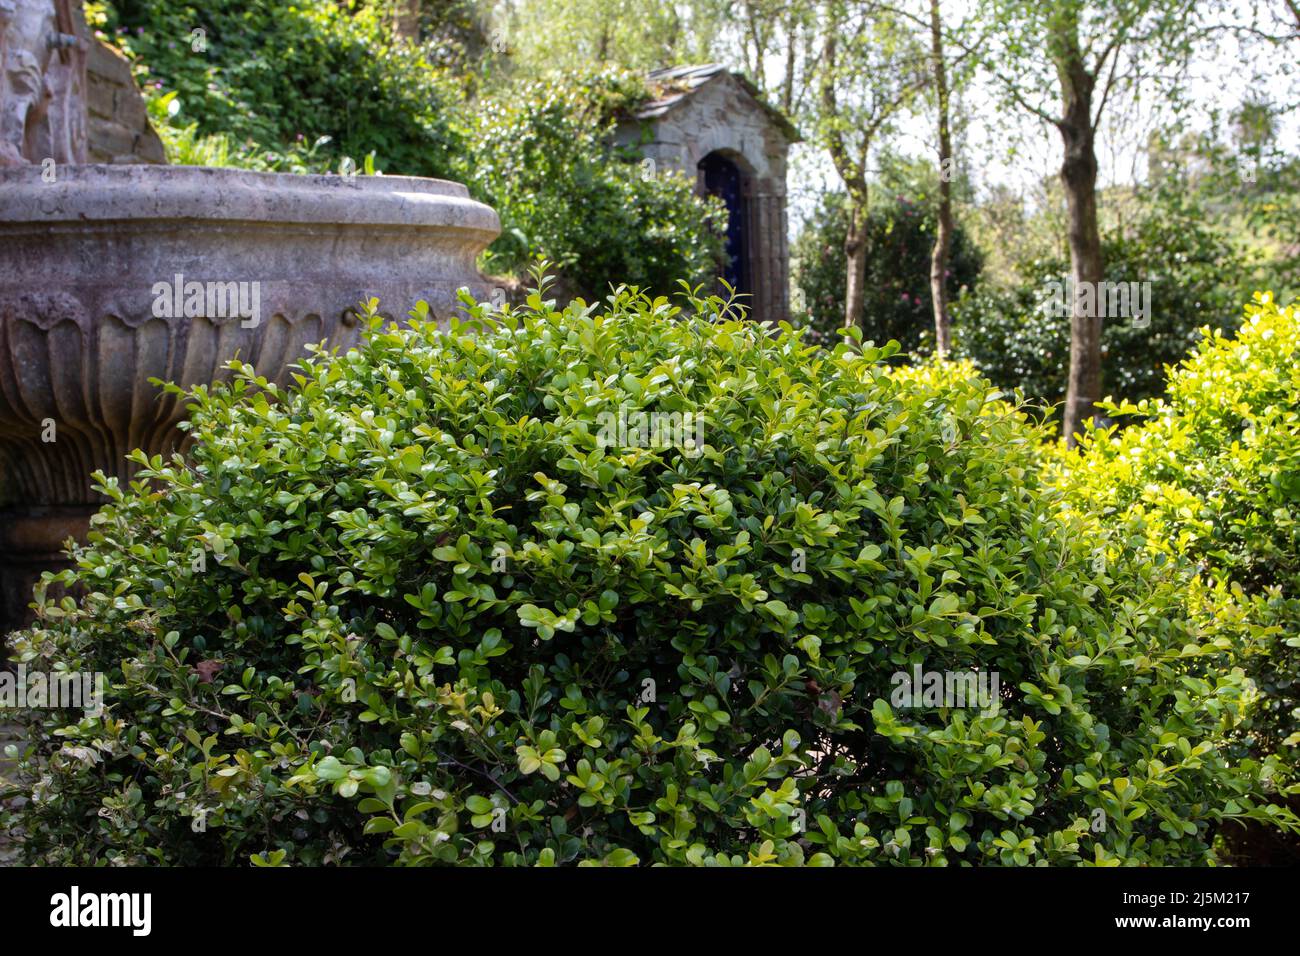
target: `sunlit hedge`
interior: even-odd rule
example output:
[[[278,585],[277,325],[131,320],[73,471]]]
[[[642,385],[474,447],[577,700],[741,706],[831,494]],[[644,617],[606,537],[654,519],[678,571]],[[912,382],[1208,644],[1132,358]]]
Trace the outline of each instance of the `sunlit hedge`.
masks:
[[[193,459],[149,462],[132,488],[115,487],[68,579],[86,589],[81,602],[46,603],[18,646],[27,666],[105,672],[111,687],[103,717],[52,712],[32,728],[25,807],[5,820],[30,862],[828,865],[1206,864],[1225,819],[1266,816],[1257,764],[1232,765],[1225,743],[1244,714],[1248,688],[1227,639],[1199,643],[1169,565],[1059,512],[1059,495],[1039,478],[1041,434],[988,383],[956,366],[891,374],[884,361],[893,351],[844,343],[826,353],[791,333],[735,321],[717,299],[651,300],[625,293],[600,309],[576,302],[559,311],[536,294],[518,311],[486,313],[444,332],[419,317],[409,329],[371,322],[367,342],[344,355],[312,358],[291,390],[280,392],[243,367],[230,388],[192,392]],[[945,698],[956,678],[988,690],[985,698]]]
[[[1110,414],[1141,417],[1142,425],[1089,433],[1077,454],[1064,459],[1062,483],[1077,508],[1098,514],[1104,522],[1141,522],[1152,550],[1181,561],[1245,612],[1237,619],[1214,600],[1204,610],[1212,626],[1245,628],[1241,639],[1244,663],[1262,696],[1243,732],[1252,751],[1260,757],[1279,753],[1281,771],[1293,767],[1300,738],[1300,377],[1300,310],[1294,305],[1282,309],[1269,295],[1257,295],[1236,335],[1206,330],[1202,342],[1172,375],[1165,400],[1106,406]]]

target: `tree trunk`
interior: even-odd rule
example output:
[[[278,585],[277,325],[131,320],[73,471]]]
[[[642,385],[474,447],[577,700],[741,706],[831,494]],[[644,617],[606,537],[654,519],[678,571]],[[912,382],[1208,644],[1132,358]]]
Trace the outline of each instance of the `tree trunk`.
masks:
[[[1076,444],[1075,436],[1094,415],[1094,405],[1101,397],[1102,374],[1100,349],[1102,324],[1098,309],[1083,309],[1079,294],[1087,282],[1095,294],[1104,275],[1097,214],[1096,183],[1098,169],[1091,116],[1094,79],[1084,68],[1076,45],[1075,53],[1058,66],[1064,102],[1063,119],[1057,124],[1065,147],[1061,176],[1067,201],[1069,222],[1068,236],[1074,292],[1071,320],[1071,343],[1067,393],[1063,419],[1063,431],[1068,447]]]
[[[786,39],[787,43],[784,70],[784,76],[781,94],[781,109],[787,116],[792,115],[793,111],[794,80],[795,76],[797,52],[797,28],[795,19],[792,14],[786,24]]]
[[[935,328],[935,350],[939,358],[946,358],[951,348],[951,324],[948,312],[947,275],[953,225],[951,194],[952,156],[948,106],[948,87],[942,42],[939,0],[930,0],[930,19],[933,75],[936,91],[939,144],[939,198],[937,232],[931,258],[930,281]]]
[[[1296,21],[1298,29],[1300,27],[1300,3],[1297,3],[1296,0],[1284,0]]]
[[[421,0],[405,0],[397,5],[396,18],[396,34],[399,39],[406,39],[414,41],[419,40],[421,13]]]
[[[850,192],[848,201],[850,205],[850,219],[844,247],[847,275],[844,324],[846,329],[861,326],[863,315],[865,292],[867,248],[865,235],[867,206],[865,198],[860,199]]]

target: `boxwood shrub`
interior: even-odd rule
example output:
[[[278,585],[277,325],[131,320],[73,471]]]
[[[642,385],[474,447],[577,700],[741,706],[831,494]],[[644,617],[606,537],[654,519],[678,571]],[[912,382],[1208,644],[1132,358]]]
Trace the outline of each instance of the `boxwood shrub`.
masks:
[[[1196,611],[1207,618],[1206,626],[1235,631],[1243,665],[1261,698],[1240,730],[1241,739],[1257,757],[1277,756],[1277,771],[1290,775],[1300,743],[1300,373],[1300,306],[1281,307],[1269,294],[1258,294],[1246,310],[1246,320],[1235,336],[1207,328],[1192,355],[1172,372],[1166,399],[1106,405],[1108,414],[1137,416],[1142,424],[1125,429],[1108,428],[1090,432],[1076,454],[1062,460],[1062,485],[1076,506],[1121,525],[1137,520],[1147,526],[1149,547],[1185,564],[1188,574],[1198,576],[1211,598]],[[1277,779],[1278,792],[1300,793],[1293,779],[1285,789]]]
[[[1212,862],[1214,833],[1230,818],[1295,820],[1259,798],[1261,766],[1229,762],[1220,745],[1245,716],[1246,682],[1225,640],[1197,641],[1165,564],[1060,511],[1058,494],[1039,478],[1041,432],[985,381],[957,366],[891,372],[893,346],[814,348],[796,332],[737,321],[725,302],[688,293],[677,302],[622,290],[603,303],[556,306],[535,292],[521,309],[485,310],[439,330],[421,307],[402,328],[372,317],[366,343],[344,354],[316,353],[284,391],[237,363],[231,385],[191,392],[191,457],[149,461],[130,488],[102,481],[109,500],[64,582],[81,585],[82,597],[39,601],[37,621],[17,642],[27,666],[104,672],[111,687],[103,716],[50,712],[30,729],[23,810],[7,818],[29,862],[210,864],[825,865],[1195,864]],[[941,698],[900,699],[898,675],[982,675],[997,692],[978,709]]]

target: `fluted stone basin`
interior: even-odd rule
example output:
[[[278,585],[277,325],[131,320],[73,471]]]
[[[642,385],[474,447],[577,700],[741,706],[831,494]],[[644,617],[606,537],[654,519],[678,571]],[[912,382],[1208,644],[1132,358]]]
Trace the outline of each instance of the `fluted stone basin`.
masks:
[[[456,183],[408,177],[304,176],[194,167],[58,166],[51,182],[40,165],[0,169],[0,506],[0,627],[15,626],[40,570],[58,566],[61,541],[82,533],[99,502],[88,477],[96,469],[128,481],[132,470],[123,457],[134,448],[165,455],[180,445],[183,407],[149,383],[151,377],[190,386],[222,379],[226,362],[237,356],[280,384],[310,342],[346,348],[360,336],[353,307],[375,296],[385,314],[399,319],[421,299],[440,320],[455,310],[458,288],[467,287],[480,300],[488,295],[474,259],[499,232],[498,216]]]

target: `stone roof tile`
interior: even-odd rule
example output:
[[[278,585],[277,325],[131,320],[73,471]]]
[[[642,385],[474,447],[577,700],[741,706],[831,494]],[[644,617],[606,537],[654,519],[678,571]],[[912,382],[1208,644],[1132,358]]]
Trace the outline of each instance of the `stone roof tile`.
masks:
[[[685,102],[694,93],[720,75],[729,74],[739,82],[791,142],[801,141],[801,135],[786,115],[765,101],[758,88],[741,72],[728,70],[724,64],[712,63],[699,65],[687,65],[653,70],[646,74],[654,97],[636,113],[636,118],[645,120],[658,118]]]

